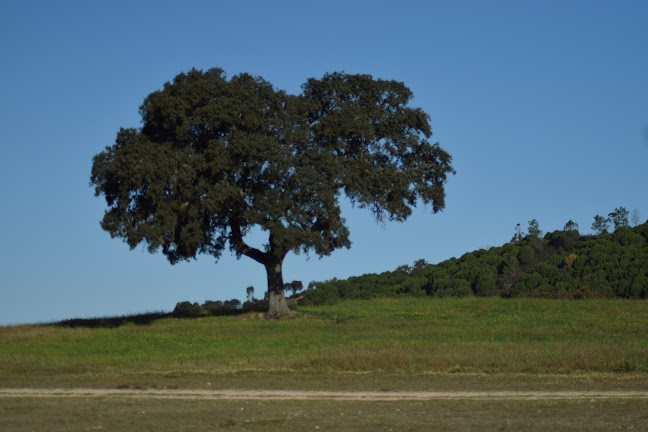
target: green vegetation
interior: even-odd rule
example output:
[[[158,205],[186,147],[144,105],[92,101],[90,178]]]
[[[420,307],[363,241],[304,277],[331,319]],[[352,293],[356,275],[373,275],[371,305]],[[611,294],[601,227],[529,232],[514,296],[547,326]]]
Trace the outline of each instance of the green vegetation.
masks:
[[[344,390],[403,391],[511,390],[532,391],[645,391],[648,384],[648,303],[606,298],[586,301],[484,298],[419,298],[404,297],[340,302],[330,306],[301,306],[296,316],[269,321],[260,313],[181,319],[158,314],[98,320],[73,320],[53,325],[0,327],[0,387],[82,387],[135,389],[146,388]],[[348,401],[332,400],[193,400],[90,396],[79,398],[0,397],[0,429],[20,431],[37,430],[60,431],[111,430],[129,431],[186,430],[196,431],[227,430],[235,431],[318,430],[427,430],[432,423],[437,429],[462,431],[507,430],[562,431],[581,429],[596,431],[646,428],[648,400],[644,398],[509,400]]]
[[[160,250],[173,263],[207,253],[217,260],[225,249],[248,257],[265,266],[268,278],[268,318],[291,314],[284,296],[282,265],[288,252],[310,251],[323,257],[340,248],[350,247],[349,232],[340,213],[339,197],[344,195],[360,207],[370,209],[376,217],[399,221],[407,219],[417,201],[429,204],[435,213],[444,207],[446,177],[453,172],[450,155],[437,144],[429,143],[432,133],[428,115],[423,110],[407,106],[414,95],[402,82],[373,79],[370,75],[326,74],[322,79],[307,79],[301,95],[288,95],[261,78],[240,73],[228,80],[223,70],[215,68],[205,72],[194,70],[180,74],[158,91],[149,94],[140,108],[143,127],[119,130],[115,144],[94,157],[91,178],[97,196],[104,196],[108,207],[101,227],[133,248],[143,242],[151,253]],[[254,228],[268,233],[267,243],[259,249],[246,244],[246,234]]]
[[[344,302],[328,307],[300,307],[298,316],[273,322],[264,319],[258,314],[187,319],[166,318],[143,325],[127,324],[112,328],[96,328],[49,326],[0,327],[0,385],[14,385],[41,377],[44,381],[66,377],[76,380],[134,380],[147,377],[164,386],[165,377],[246,374],[259,376],[292,374],[331,376],[350,374],[387,374],[416,376],[444,373],[541,373],[558,374],[589,373],[648,373],[648,303],[617,300],[594,300],[583,302],[516,299],[517,300],[467,298],[425,299],[402,298]]]
[[[403,266],[391,272],[364,275],[347,279],[312,283],[304,295],[304,303],[312,305],[332,304],[342,299],[363,299],[400,296],[431,297],[499,296],[504,298],[519,297],[566,299],[612,298],[643,299],[648,297],[648,222],[632,228],[627,227],[627,212],[622,208],[611,213],[616,229],[611,235],[605,232],[596,236],[582,236],[576,229],[576,224],[569,220],[564,229],[548,233],[541,239],[537,220],[530,221],[530,234],[524,238],[518,230],[512,242],[499,247],[467,253],[458,259],[453,258],[435,265],[427,265],[419,261],[413,266]]]

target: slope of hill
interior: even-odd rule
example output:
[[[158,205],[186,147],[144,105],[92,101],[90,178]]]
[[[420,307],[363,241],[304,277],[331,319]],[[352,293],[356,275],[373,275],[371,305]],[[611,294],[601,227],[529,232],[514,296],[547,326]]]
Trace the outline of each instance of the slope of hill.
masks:
[[[304,295],[304,304],[330,304],[342,299],[363,299],[404,295],[444,297],[483,296],[561,298],[573,298],[577,299],[609,297],[636,299],[648,297],[648,222],[633,228],[617,228],[612,235],[605,233],[596,236],[582,235],[576,230],[561,230],[548,233],[542,238],[530,235],[520,240],[485,250],[477,250],[435,265],[429,265],[422,260],[418,261],[412,266],[402,266],[394,271],[377,274],[368,274],[343,280],[333,280],[311,283]]]

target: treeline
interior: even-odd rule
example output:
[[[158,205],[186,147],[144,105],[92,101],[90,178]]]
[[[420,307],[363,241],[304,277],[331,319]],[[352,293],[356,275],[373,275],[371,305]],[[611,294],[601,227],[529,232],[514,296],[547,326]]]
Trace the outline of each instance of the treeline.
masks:
[[[639,216],[636,210],[631,214],[621,206],[606,217],[596,215],[591,228],[595,234],[581,235],[575,222],[569,220],[562,229],[543,235],[537,220],[531,219],[526,234],[518,224],[510,242],[498,247],[477,250],[432,266],[423,260],[380,274],[368,274],[343,280],[334,279],[322,282],[311,282],[305,291],[301,281],[293,281],[284,285],[291,306],[299,304],[314,305],[332,304],[344,299],[364,299],[399,296],[431,297],[498,296],[505,298],[521,297],[565,299],[614,298],[641,299],[648,298],[648,222],[639,225]],[[254,297],[254,287],[246,288],[247,300],[206,301],[202,304],[185,301],[177,304],[171,315],[177,317],[194,317],[236,314],[249,311],[264,312],[268,306],[267,292],[262,300]]]
[[[376,274],[368,274],[343,280],[335,279],[323,282],[312,282],[303,294],[303,303],[312,305],[331,304],[343,299],[364,299],[402,295],[444,297],[483,296],[584,299],[617,297],[635,299],[648,298],[648,223],[629,228],[628,212],[622,207],[609,214],[608,218],[597,216],[592,227],[596,235],[580,235],[577,223],[569,221],[562,230],[551,232],[543,236],[536,219],[529,222],[529,233],[523,234],[518,226],[512,241],[500,247],[479,250],[433,265],[420,260],[409,266],[402,266],[393,271]],[[614,232],[607,233],[613,223]]]

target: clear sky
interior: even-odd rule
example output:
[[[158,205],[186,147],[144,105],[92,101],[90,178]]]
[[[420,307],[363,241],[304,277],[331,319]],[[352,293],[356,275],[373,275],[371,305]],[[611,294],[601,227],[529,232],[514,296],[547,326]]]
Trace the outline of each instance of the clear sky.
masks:
[[[557,0],[515,1],[213,1],[2,1],[0,5],[0,325],[173,309],[176,302],[245,298],[245,287],[253,285],[259,298],[266,287],[264,267],[245,257],[238,261],[227,253],[217,264],[210,256],[171,266],[161,254],[151,255],[142,247],[132,250],[100,229],[105,204],[103,198],[95,198],[89,183],[91,157],[113,143],[119,127],[139,127],[138,109],[144,98],[182,71],[220,66],[231,76],[244,71],[262,77],[280,89],[297,94],[305,80],[336,70],[404,81],[415,94],[413,104],[430,114],[435,139],[452,155],[457,174],[448,180],[446,210],[438,214],[420,207],[406,223],[377,224],[368,212],[343,206],[353,246],[324,258],[288,255],[284,267],[284,279],[304,282],[386,271],[422,258],[433,263],[479,248],[501,245],[512,237],[517,222],[524,228],[536,217],[543,232],[560,229],[571,218],[588,234],[595,214],[606,215],[618,206],[639,210],[643,222],[648,216],[648,1]]]

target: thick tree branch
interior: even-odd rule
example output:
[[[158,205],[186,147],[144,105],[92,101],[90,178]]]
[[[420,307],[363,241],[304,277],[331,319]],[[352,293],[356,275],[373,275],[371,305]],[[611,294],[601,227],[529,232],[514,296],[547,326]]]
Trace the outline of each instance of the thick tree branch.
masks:
[[[268,254],[263,252],[258,249],[251,247],[244,242],[240,227],[241,226],[233,222],[230,226],[231,232],[231,244],[235,251],[240,254],[248,257],[260,263],[265,265],[268,260]]]

